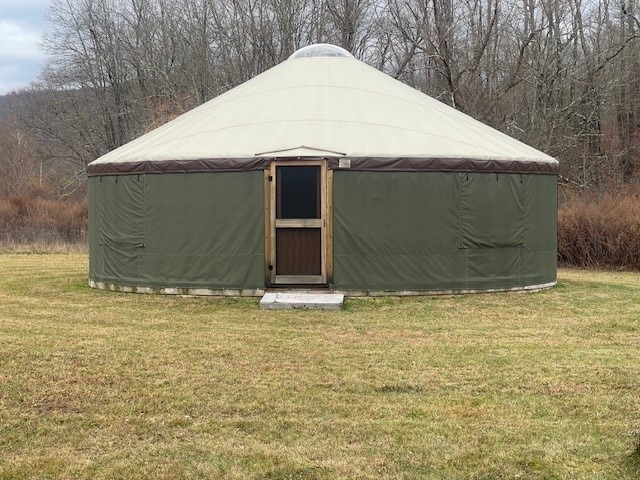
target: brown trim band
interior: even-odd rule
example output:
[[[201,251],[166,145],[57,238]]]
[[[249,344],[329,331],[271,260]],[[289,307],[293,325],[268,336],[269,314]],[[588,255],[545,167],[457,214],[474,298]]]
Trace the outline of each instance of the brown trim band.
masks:
[[[510,160],[486,160],[463,158],[426,158],[404,157],[393,158],[373,157],[350,158],[349,167],[340,168],[340,158],[329,158],[329,168],[335,170],[375,171],[454,172],[514,173],[550,174],[554,175],[558,173],[559,167],[558,163]]]
[[[484,160],[464,158],[427,158],[405,157],[324,157],[328,162],[328,167],[333,170],[356,171],[458,172],[513,173],[545,174],[556,175],[559,169],[559,163],[510,160]],[[87,176],[151,173],[192,173],[215,172],[231,172],[264,170],[268,168],[272,160],[305,160],[299,157],[252,157],[250,158],[226,158],[129,162],[90,164],[87,168]]]
[[[88,164],[87,169],[88,176],[152,173],[193,173],[216,172],[231,172],[263,170],[269,167],[271,159],[263,157],[253,157],[251,158],[225,158],[203,159],[175,160],[151,161],[123,162]]]

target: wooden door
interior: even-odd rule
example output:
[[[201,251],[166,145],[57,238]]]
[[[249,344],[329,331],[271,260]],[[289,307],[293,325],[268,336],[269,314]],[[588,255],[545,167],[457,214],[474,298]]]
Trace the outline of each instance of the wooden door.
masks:
[[[326,163],[322,161],[306,161],[302,162],[284,161],[273,162],[270,173],[271,185],[270,211],[271,215],[271,257],[269,267],[269,275],[272,284],[326,284],[326,270]]]

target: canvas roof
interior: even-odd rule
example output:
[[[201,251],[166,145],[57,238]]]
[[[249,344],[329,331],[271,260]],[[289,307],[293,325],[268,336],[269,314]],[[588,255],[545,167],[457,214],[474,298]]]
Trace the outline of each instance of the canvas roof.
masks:
[[[400,165],[397,159],[408,159],[418,169],[424,165],[467,165],[469,169],[474,164],[490,166],[529,164],[541,171],[557,171],[557,163],[555,159],[476,120],[402,83],[345,53],[338,55],[336,50],[328,49],[333,56],[327,56],[327,45],[322,48],[305,47],[287,60],[242,84],[92,162],[88,168],[89,174],[109,172],[111,168],[118,172],[149,171],[144,164],[149,163],[161,170],[163,165],[181,165],[184,171],[215,169],[215,164],[229,170],[255,167],[261,158],[320,157],[370,159],[361,165]]]

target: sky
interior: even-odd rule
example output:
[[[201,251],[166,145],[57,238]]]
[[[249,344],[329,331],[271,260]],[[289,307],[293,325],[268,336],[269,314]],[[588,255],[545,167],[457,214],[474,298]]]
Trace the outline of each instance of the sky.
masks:
[[[46,57],[39,45],[41,37],[49,27],[45,18],[47,10],[51,0],[0,0],[0,95],[28,86],[32,81],[36,80]]]

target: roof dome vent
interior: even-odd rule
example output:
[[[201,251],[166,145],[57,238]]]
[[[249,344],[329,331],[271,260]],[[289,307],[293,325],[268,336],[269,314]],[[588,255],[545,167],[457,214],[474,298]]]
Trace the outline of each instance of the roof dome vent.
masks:
[[[292,54],[289,59],[316,57],[334,57],[355,58],[346,50],[333,44],[313,44],[305,47],[301,48]]]

